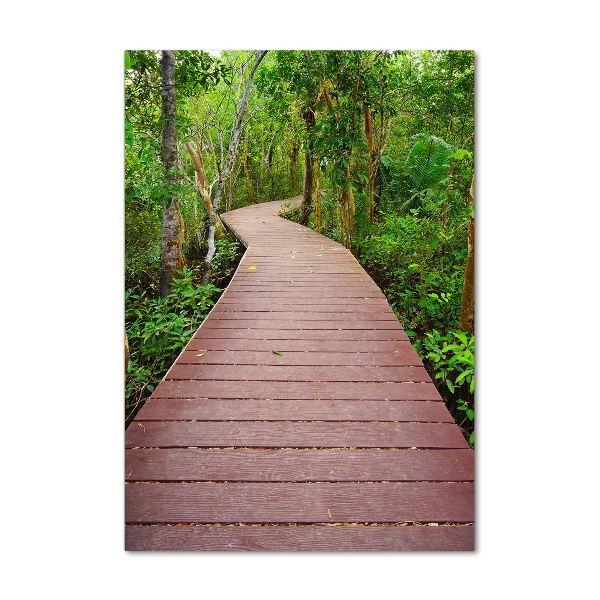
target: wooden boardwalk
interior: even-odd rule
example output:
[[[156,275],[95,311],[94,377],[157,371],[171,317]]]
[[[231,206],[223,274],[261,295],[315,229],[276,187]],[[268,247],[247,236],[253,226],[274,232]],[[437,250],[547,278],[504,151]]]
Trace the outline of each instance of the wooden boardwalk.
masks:
[[[276,216],[285,201],[253,205],[222,216],[248,248],[227,290],[126,431],[126,545],[129,550],[472,550],[474,546],[474,455],[450,415],[382,292],[345,248],[311,230]]]

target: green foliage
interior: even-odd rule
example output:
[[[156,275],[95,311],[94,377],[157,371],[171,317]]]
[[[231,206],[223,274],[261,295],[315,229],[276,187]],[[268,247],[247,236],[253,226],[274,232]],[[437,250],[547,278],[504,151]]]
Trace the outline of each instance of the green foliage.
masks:
[[[405,168],[410,181],[410,198],[402,204],[401,210],[404,212],[411,208],[421,206],[426,192],[439,191],[439,186],[446,180],[450,167],[450,160],[453,154],[452,147],[442,139],[428,134],[417,134],[412,137],[412,147],[405,163]]]
[[[126,382],[126,415],[128,419],[140,407],[143,401],[154,389],[213,306],[217,293],[221,291],[213,285],[199,286],[194,284],[194,272],[186,267],[179,272],[180,278],[174,280],[174,292],[165,298],[153,298],[148,296],[146,291],[138,292],[127,289],[125,297],[125,325],[131,352]]]
[[[216,251],[212,265],[212,269],[214,274],[213,279],[216,286],[225,286],[229,281],[233,275],[238,265],[244,250],[243,246],[235,239],[230,239],[226,237],[222,237],[215,241]]]
[[[132,207],[125,212],[125,267],[126,287],[131,287],[135,281],[143,280],[148,285],[148,273],[150,281],[154,281],[155,275],[151,272],[155,272],[157,276],[160,269],[161,249],[161,237],[162,225],[160,212],[148,210],[142,207]]]
[[[474,371],[474,336],[461,331],[454,331],[444,335],[434,329],[426,333],[422,340],[417,339],[414,344],[422,359],[435,374],[434,378],[441,381],[448,392],[444,395],[450,400],[450,408],[456,418],[462,413],[462,422],[458,422],[470,435],[469,443],[473,446],[475,376]]]
[[[467,249],[466,233],[459,220],[451,220],[445,231],[439,224],[440,205],[430,201],[422,211],[414,210],[407,215],[385,215],[380,223],[371,227],[366,235],[357,242],[360,259],[386,294],[391,305],[398,313],[402,322],[410,329],[427,330],[434,328],[447,331],[458,326],[464,269]]]

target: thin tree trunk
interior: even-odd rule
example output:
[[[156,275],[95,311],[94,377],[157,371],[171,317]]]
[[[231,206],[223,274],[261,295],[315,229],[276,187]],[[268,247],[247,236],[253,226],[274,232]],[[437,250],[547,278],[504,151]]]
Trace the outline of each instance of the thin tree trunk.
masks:
[[[312,155],[313,145],[311,141],[308,141],[305,153],[305,166],[303,190],[303,199],[300,207],[299,222],[302,225],[307,225],[311,209],[312,201],[313,175],[313,160]],[[313,110],[310,108],[302,114],[306,129],[307,138],[311,135],[311,130],[315,123],[315,115]]]
[[[369,158],[369,172],[368,195],[368,218],[370,223],[374,222],[375,202],[375,195],[377,186],[376,181],[376,176],[378,163],[377,148],[376,150],[373,129],[373,120],[369,108],[366,104],[363,106],[364,128],[365,138],[366,140]]]
[[[468,251],[464,277],[464,281],[461,306],[460,322],[459,326],[460,330],[469,333],[473,333],[474,329],[474,299],[475,295],[474,274],[475,269],[474,262],[474,213],[473,209],[474,205],[474,173],[473,175],[468,202],[471,213],[469,218],[468,233]]]
[[[244,173],[246,178],[247,196],[247,200],[251,205],[254,201],[253,196],[252,183],[247,163],[248,159],[248,145],[249,147],[248,135],[246,135],[245,140],[245,148],[243,161],[243,165]]]
[[[206,286],[210,281],[212,260],[215,253],[215,246],[214,241],[216,217],[218,213],[221,198],[224,186],[236,157],[239,139],[243,123],[243,119],[252,85],[253,78],[260,63],[268,51],[256,51],[256,58],[248,80],[242,100],[238,108],[230,140],[227,161],[219,177],[215,198],[213,202],[213,211],[210,216],[208,235],[208,251],[205,260],[205,264],[202,282]]]
[[[231,211],[232,207],[232,200],[233,188],[235,168],[235,158],[230,172],[229,180],[229,184],[228,197],[226,204],[226,210],[227,212]]]
[[[126,330],[125,333],[124,343],[125,357],[125,377],[127,373],[130,356],[130,352],[127,334],[126,335]]]
[[[320,154],[318,154],[316,161],[316,179],[315,202],[315,223],[317,232],[321,234],[321,210],[322,206],[321,199],[321,172],[319,164],[320,164]]]
[[[338,185],[338,213],[340,224],[340,232],[341,242],[344,247],[351,250],[352,246],[352,235],[354,223],[355,206],[352,188],[350,181],[350,165],[346,166],[346,183],[347,187],[343,188]],[[350,159],[348,156],[348,163]]]
[[[173,51],[163,50],[161,59],[162,77],[162,116],[163,120],[162,145],[162,153],[165,183],[168,190],[177,182],[177,148],[175,91],[174,76],[175,61]],[[184,234],[183,220],[180,213],[177,195],[169,193],[169,198],[163,203],[163,225],[161,271],[159,290],[159,296],[164,297],[172,292],[173,288],[172,279],[177,275],[176,271],[182,269],[184,264],[182,250]]]
[[[299,144],[297,140],[294,139],[291,151],[290,162],[291,193],[295,195],[296,188],[298,165]]]
[[[209,217],[213,209],[212,202],[209,195],[206,183],[206,179],[203,160],[201,149],[197,145],[197,153],[190,142],[185,142],[185,145],[192,160],[195,170],[197,188],[204,203],[207,216]]]

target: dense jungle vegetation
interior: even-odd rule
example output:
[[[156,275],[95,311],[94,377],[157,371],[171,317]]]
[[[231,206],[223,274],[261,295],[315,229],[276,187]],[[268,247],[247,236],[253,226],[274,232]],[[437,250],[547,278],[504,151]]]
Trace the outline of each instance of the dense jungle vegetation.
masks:
[[[243,249],[220,225],[218,213],[255,203],[303,195],[301,207],[288,216],[339,242],[354,253],[385,294],[411,338],[454,417],[472,446],[474,440],[474,55],[472,51],[169,51],[129,51],[125,53],[125,325],[129,356],[126,371],[126,420],[135,414],[206,315],[233,273]]]

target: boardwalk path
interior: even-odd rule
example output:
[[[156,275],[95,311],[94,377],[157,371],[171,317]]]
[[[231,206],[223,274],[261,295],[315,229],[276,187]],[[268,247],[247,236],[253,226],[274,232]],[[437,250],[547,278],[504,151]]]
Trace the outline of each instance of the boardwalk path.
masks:
[[[236,549],[379,550],[474,549],[474,515],[473,454],[448,412],[383,294],[346,249],[309,229],[276,216],[284,201],[255,205],[223,215],[224,220],[249,246],[229,287],[126,432],[126,548],[215,550]]]

